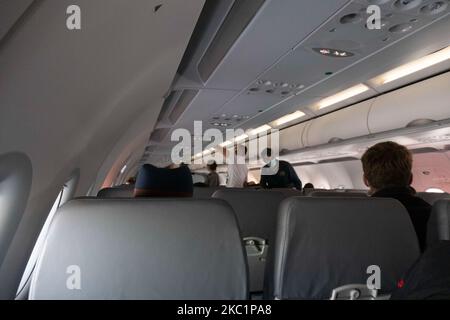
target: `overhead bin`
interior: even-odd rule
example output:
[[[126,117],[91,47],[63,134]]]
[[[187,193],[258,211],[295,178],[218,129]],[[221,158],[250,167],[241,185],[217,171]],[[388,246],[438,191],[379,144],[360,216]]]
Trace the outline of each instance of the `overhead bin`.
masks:
[[[415,123],[424,123],[420,120],[432,120],[437,121],[450,118],[450,86],[450,72],[446,73],[392,92],[378,97],[374,103],[369,114],[368,121],[369,129],[371,133],[375,133],[402,128],[413,125]]]
[[[291,151],[303,148],[305,145],[303,139],[303,135],[306,128],[309,124],[308,122],[304,122],[299,124],[280,131],[279,137],[280,139],[280,151],[284,149],[284,150]]]
[[[314,146],[361,136],[369,134],[369,130],[367,126],[367,119],[370,108],[374,101],[374,99],[370,99],[352,106],[313,120],[304,133],[305,138],[304,145],[306,147]]]

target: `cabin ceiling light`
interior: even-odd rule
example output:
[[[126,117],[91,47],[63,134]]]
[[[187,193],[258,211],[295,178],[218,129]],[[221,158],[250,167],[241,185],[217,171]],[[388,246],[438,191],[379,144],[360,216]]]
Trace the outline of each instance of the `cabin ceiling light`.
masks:
[[[386,84],[419,71],[427,68],[450,59],[450,46],[436,52],[410,62],[396,68],[381,75],[376,78],[375,82],[381,84]]]
[[[352,97],[356,96],[369,90],[369,87],[363,84],[359,84],[357,85],[352,87],[322,100],[318,103],[319,109],[322,109],[333,105],[346,100]]]
[[[248,137],[248,135],[247,134],[243,134],[239,136],[237,136],[234,140],[234,142],[238,143],[243,141],[247,139]]]
[[[337,49],[325,48],[313,48],[313,49],[315,52],[328,57],[343,58],[354,56],[354,54],[350,52],[342,50]]]
[[[272,129],[272,127],[268,125],[264,125],[262,126],[257,128],[250,131],[250,133],[249,133],[251,136],[260,134],[261,133],[265,132]]]
[[[301,111],[296,111],[296,112],[289,114],[278,119],[274,121],[275,126],[280,126],[284,124],[305,116],[305,115],[306,114]]]
[[[222,148],[230,145],[233,144],[233,140],[228,140],[230,141],[226,141],[220,144],[219,146],[222,147]]]

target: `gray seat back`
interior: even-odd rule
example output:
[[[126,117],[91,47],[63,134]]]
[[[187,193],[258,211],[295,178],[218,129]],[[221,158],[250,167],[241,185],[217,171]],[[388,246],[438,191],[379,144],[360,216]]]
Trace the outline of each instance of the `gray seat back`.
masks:
[[[441,240],[450,240],[450,200],[439,200],[434,203],[432,211],[428,222],[427,235],[427,246],[430,246]]]
[[[133,198],[134,196],[134,185],[124,185],[120,186],[107,188],[104,188],[99,191],[97,195],[98,198]]]
[[[433,193],[423,192],[419,192],[418,191],[417,196],[421,198],[427,202],[431,205],[434,205],[435,202],[442,199],[450,199],[450,194],[446,193]]]
[[[348,198],[329,198],[297,197],[284,200],[280,207],[274,258],[269,264],[267,270],[268,274],[266,287],[269,291],[269,297],[284,299],[330,299],[333,289],[347,284],[366,284],[368,278],[367,267],[374,265],[379,266],[381,270],[381,292],[389,292],[395,288],[398,280],[419,256],[419,247],[414,228],[407,212],[401,204],[394,199]]]
[[[246,246],[247,255],[249,267],[250,283],[250,292],[262,292],[263,288],[265,268],[265,261],[269,248],[273,245],[275,238],[275,233],[278,209],[279,205],[287,196],[282,192],[257,190],[235,189],[223,189],[214,193],[213,197],[225,200],[232,206],[236,214]]]
[[[32,280],[29,299],[211,299],[246,299],[248,295],[247,265],[238,226],[234,213],[228,204],[219,200],[104,199],[74,200],[59,209],[52,224],[42,253],[38,261]],[[78,272],[81,288],[70,289],[74,271]]]
[[[220,189],[222,189],[225,187],[200,187],[194,186],[194,190],[193,197],[195,199],[210,199],[215,192]]]
[[[316,191],[309,194],[310,197],[347,197],[345,198],[354,197],[368,197],[368,194],[363,192],[353,192],[335,191]]]

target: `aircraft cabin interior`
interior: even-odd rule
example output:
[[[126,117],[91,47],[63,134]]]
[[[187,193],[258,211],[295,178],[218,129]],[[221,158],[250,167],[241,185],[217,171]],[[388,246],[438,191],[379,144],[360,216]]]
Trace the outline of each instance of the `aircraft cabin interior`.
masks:
[[[450,299],[450,0],[0,0],[0,300],[239,300],[259,302],[278,300],[403,300]]]

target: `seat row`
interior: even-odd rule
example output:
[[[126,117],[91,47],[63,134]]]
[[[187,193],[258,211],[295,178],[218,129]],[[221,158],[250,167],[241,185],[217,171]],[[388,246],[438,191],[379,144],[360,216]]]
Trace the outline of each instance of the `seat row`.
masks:
[[[46,243],[33,276],[30,293],[30,299],[247,299],[250,293],[264,291],[265,297],[271,299],[328,299],[333,288],[352,283],[365,283],[368,277],[367,268],[375,264],[382,272],[382,292],[389,292],[395,288],[396,282],[420,254],[414,229],[405,209],[396,200],[349,197],[292,197],[280,191],[231,190],[226,189],[215,192],[212,199],[195,200],[167,199],[75,199],[59,209],[50,229]],[[449,202],[442,200],[436,204],[430,224],[430,240],[448,237]]]

